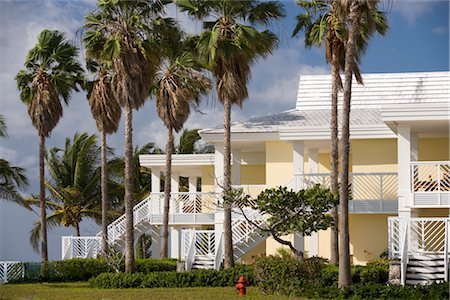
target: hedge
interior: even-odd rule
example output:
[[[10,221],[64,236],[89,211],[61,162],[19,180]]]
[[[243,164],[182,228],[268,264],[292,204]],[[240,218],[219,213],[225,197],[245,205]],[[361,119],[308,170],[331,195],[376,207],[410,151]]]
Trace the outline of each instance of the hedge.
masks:
[[[195,270],[188,272],[154,272],[149,274],[137,273],[132,274],[126,273],[103,273],[96,277],[89,280],[90,287],[103,288],[175,288],[198,287],[221,287],[234,286],[241,275],[245,275],[248,285],[254,285],[252,266],[242,265],[236,265],[235,267],[225,270]]]
[[[103,273],[108,272],[114,272],[114,271],[103,258],[91,258],[87,259],[72,259],[57,261],[51,261],[47,263],[42,274],[41,272],[39,263],[25,263],[25,281],[54,281],[52,282],[86,281]],[[136,259],[136,271],[144,274],[148,274],[154,272],[161,272],[176,271],[176,259]],[[124,271],[124,265],[122,262],[121,270]]]

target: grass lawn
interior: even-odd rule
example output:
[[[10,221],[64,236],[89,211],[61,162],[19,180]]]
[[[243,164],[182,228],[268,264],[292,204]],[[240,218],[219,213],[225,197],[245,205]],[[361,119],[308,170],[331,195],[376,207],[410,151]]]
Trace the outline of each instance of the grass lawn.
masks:
[[[197,300],[210,299],[216,300],[225,299],[244,299],[236,295],[235,289],[231,287],[199,288],[159,288],[151,289],[147,288],[137,289],[103,289],[89,288],[85,281],[80,283],[50,283],[28,284],[14,284],[0,285],[0,299],[12,299],[35,300],[39,299],[46,300],[84,300],[88,299],[109,300],[118,299],[122,300],[133,299],[153,299],[164,300],[181,299],[186,300],[193,299]],[[278,296],[264,296],[256,287],[249,287],[247,291],[246,299],[302,299],[300,298],[290,298]]]

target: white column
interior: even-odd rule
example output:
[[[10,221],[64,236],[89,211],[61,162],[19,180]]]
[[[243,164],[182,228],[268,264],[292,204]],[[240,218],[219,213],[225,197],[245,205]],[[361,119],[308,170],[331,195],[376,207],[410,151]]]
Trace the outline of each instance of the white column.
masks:
[[[309,149],[308,152],[308,157],[309,173],[318,173],[319,171],[318,151],[318,149]]]
[[[299,190],[302,186],[300,179],[302,177],[298,175],[304,175],[304,145],[303,141],[296,141],[294,142],[293,143],[293,174],[295,177],[295,190]]]
[[[161,169],[158,167],[152,167],[151,172],[151,182],[152,200],[150,204],[151,206],[151,212],[154,213],[162,213],[162,204],[160,194],[160,175]]]
[[[169,236],[170,242],[170,257],[173,258],[177,259],[182,256],[181,255],[181,227],[179,226],[172,226],[170,229],[170,238]]]
[[[241,173],[240,175],[241,159],[241,151],[239,150],[233,150],[232,155],[232,185],[240,185],[240,181]]]
[[[150,229],[151,239],[152,237],[151,252],[151,257],[154,258],[158,258],[160,257],[161,237],[161,228],[153,225]]]
[[[178,193],[179,191],[179,180],[180,174],[177,172],[172,172],[171,181],[171,192],[174,193]]]
[[[318,149],[309,149],[308,152],[308,157],[309,173],[319,173]],[[309,257],[318,256],[319,244],[318,232],[313,232],[309,238]]]
[[[180,200],[178,196],[173,196],[172,193],[179,193],[179,179],[180,175],[179,172],[172,172],[171,181],[171,194],[169,208],[170,206],[169,213],[173,214],[174,213],[180,213],[181,208],[183,204],[179,202]]]
[[[294,247],[296,250],[301,252],[304,253],[304,236],[300,233],[294,233],[293,238],[293,243]]]
[[[215,190],[215,191],[218,195],[222,194],[223,184],[224,162],[223,143],[217,143],[214,145],[215,147],[214,172]]]
[[[398,173],[398,215],[400,216],[411,217],[411,202],[412,198],[410,184],[411,186],[411,178],[410,161],[418,159],[417,144],[417,136],[412,134],[410,126],[405,126],[399,125],[397,128],[397,151]]]
[[[196,195],[197,189],[197,178],[198,177],[190,175],[188,179],[189,189],[189,205],[194,205],[192,206],[196,209],[201,207],[197,206],[197,202],[201,200],[196,200],[196,199],[200,199],[200,197],[197,198],[197,193]],[[196,210],[195,212],[197,213],[201,212]],[[181,207],[183,206],[182,204]]]

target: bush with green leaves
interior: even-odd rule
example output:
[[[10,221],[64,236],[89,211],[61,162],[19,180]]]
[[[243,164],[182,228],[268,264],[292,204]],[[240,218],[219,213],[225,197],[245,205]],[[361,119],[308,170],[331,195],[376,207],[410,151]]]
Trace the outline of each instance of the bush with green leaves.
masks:
[[[188,272],[155,272],[147,274],[139,273],[132,274],[124,273],[103,273],[89,281],[90,287],[103,288],[136,288],[140,287],[153,288],[175,288],[198,287],[219,287],[234,286],[241,275],[245,275],[248,285],[253,285],[253,271],[251,266],[243,265],[236,265],[235,267],[225,270],[195,270]]]

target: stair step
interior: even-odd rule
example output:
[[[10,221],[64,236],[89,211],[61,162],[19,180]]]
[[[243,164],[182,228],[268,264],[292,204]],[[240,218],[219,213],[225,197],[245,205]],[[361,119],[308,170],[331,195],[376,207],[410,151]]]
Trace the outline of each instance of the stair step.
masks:
[[[416,266],[421,267],[428,266],[426,267],[439,266],[444,266],[445,264],[446,263],[442,260],[426,260],[420,261],[416,260],[414,261],[409,260],[408,263],[408,267],[411,266]]]
[[[420,274],[408,273],[406,276],[407,280],[409,279],[428,280],[432,279],[433,280],[439,279],[444,280],[445,275],[443,274],[435,273],[431,274],[421,273]]]
[[[415,255],[410,255],[409,258],[411,260],[442,260],[444,259],[444,255],[438,254],[413,254]]]
[[[408,266],[407,271],[407,273],[429,273],[427,274],[434,273],[441,273],[445,272],[445,267],[443,266],[424,267],[412,267]]]
[[[439,282],[441,281],[427,280],[423,280],[411,279],[407,279],[406,282],[406,284],[413,285],[429,285],[433,283],[434,282]]]

